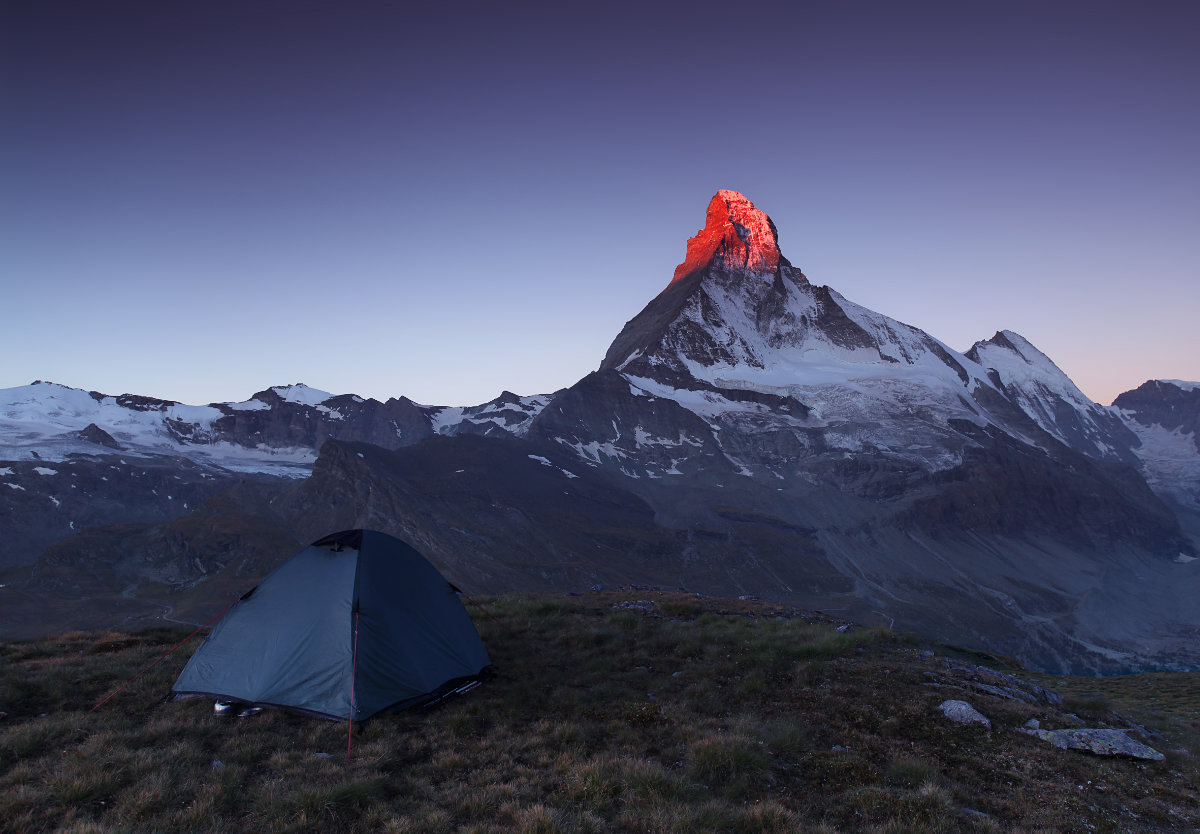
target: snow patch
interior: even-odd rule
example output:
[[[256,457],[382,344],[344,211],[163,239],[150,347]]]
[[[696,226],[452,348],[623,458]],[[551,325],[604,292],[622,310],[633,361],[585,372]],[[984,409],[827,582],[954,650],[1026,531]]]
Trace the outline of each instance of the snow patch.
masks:
[[[261,400],[251,399],[244,402],[232,403],[224,403],[225,406],[236,411],[253,411],[270,410],[270,405]]]
[[[577,441],[572,443],[562,438],[556,438],[557,442],[574,450],[579,457],[592,464],[602,464],[601,455],[613,459],[622,459],[628,457],[625,453],[616,447],[610,442],[601,443],[597,441],[592,441],[586,444],[581,443]]]
[[[6,482],[6,485],[14,489],[25,491],[25,487],[21,486],[21,485],[9,482]]]
[[[1200,382],[1171,379],[1156,380],[1162,383],[1173,385],[1185,391],[1193,391],[1200,390]]]
[[[1141,463],[1142,473],[1150,487],[1157,493],[1166,495],[1185,506],[1195,506],[1200,500],[1200,458],[1193,436],[1178,429],[1169,430],[1159,424],[1145,425],[1133,419],[1126,412],[1120,412],[1125,418],[1125,425],[1137,435],[1142,444],[1134,450]]]
[[[59,472],[56,470],[44,467],[34,467],[33,471],[38,474],[44,476],[56,475]]]
[[[448,434],[450,429],[462,422],[463,417],[464,407],[446,407],[436,411],[430,415],[431,421],[431,427],[435,434]]]
[[[295,384],[286,386],[275,386],[270,389],[286,401],[302,405],[315,406],[333,397],[331,393],[312,388],[303,384]]]

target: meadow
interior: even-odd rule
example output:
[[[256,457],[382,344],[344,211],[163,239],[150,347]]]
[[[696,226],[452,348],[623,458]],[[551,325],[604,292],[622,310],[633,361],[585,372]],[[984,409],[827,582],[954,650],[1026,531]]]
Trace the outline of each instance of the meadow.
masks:
[[[185,637],[187,630],[72,633],[0,646],[0,831],[125,832],[602,832],[1015,832],[1196,830],[1200,816],[1200,675],[1179,673],[1096,679],[1028,675],[1002,659],[926,643],[911,635],[853,627],[824,616],[751,600],[729,600],[633,588],[574,596],[519,594],[477,599],[470,609],[495,665],[496,676],[473,691],[432,710],[379,717],[355,730],[347,759],[348,726],[271,709],[247,718],[214,716],[211,700],[164,700],[198,637],[90,713],[94,705]],[[1166,761],[1148,762],[1062,751],[1016,731],[1031,717],[1056,727],[1070,711],[1090,726],[1144,726]],[[955,677],[950,661],[985,665],[1038,683],[1064,697],[1061,709],[981,693]],[[992,720],[991,730],[951,723],[936,708],[947,697],[968,700]]]

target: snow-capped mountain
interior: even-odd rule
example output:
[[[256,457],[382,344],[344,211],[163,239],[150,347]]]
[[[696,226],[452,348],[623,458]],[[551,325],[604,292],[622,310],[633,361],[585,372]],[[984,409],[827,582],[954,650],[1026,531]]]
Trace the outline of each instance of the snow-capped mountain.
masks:
[[[519,397],[507,392],[487,404],[462,408],[419,405],[403,397],[381,402],[351,394],[335,395],[301,384],[270,387],[253,395],[249,400],[196,406],[136,395],[112,396],[39,381],[27,386],[0,390],[0,460],[62,461],[72,457],[121,452],[130,457],[181,456],[197,464],[235,471],[302,477],[309,475],[321,444],[328,438],[363,441],[393,449],[435,434],[485,433],[500,430],[520,436],[549,397]]]
[[[113,396],[37,381],[31,385],[0,390],[0,541],[0,566],[30,562],[50,546],[95,525],[166,522],[191,512],[202,502],[246,478],[267,485],[275,480],[308,478],[324,442],[330,438],[365,442],[391,449],[415,443],[435,434],[522,434],[548,397],[519,397],[508,392],[486,404],[460,409],[420,405],[402,397],[381,402],[351,394],[335,395],[300,384],[270,387],[243,401],[195,406],[138,395]]]
[[[669,285],[617,335],[600,368],[599,377],[619,377],[623,382],[589,380],[581,384],[645,398],[651,409],[627,402],[623,411],[637,419],[591,421],[563,410],[566,403],[557,401],[533,423],[534,432],[574,448],[597,464],[608,461],[631,476],[656,478],[710,467],[713,449],[740,475],[819,478],[820,462],[868,454],[894,467],[934,472],[958,466],[974,432],[990,426],[1039,448],[1056,440],[1095,458],[1131,461],[1137,440],[1115,413],[1088,400],[1051,360],[1016,333],[1004,331],[961,354],[923,331],[851,302],[830,287],[814,285],[780,253],[775,226],[766,214],[737,192],[721,191],[709,203],[705,227],[688,241],[687,252]],[[662,428],[662,411],[676,406],[690,413],[681,423],[684,433]],[[770,438],[770,443],[746,443],[747,437]]]
[[[1200,385],[1151,383],[1106,408],[1090,401],[1050,359],[1017,333],[1004,330],[960,353],[927,333],[856,304],[829,287],[813,283],[782,254],[772,220],[738,192],[720,191],[668,286],[619,332],[596,372],[554,394],[519,397],[509,392],[474,408],[426,406],[401,398],[381,402],[294,386],[265,389],[247,401],[191,406],[134,396],[111,397],[44,384],[0,392],[0,500],[24,502],[1,535],[26,535],[27,551],[41,553],[29,587],[86,595],[89,586],[131,598],[191,593],[334,529],[371,526],[409,539],[463,587],[478,591],[650,582],[716,593],[753,593],[998,650],[1044,668],[1112,671],[1157,665],[1198,666],[1200,509]],[[39,529],[57,531],[48,543],[21,525],[36,512]],[[103,520],[128,522],[115,529],[94,527]]]
[[[987,369],[990,381],[1042,429],[1073,448],[1098,459],[1135,461],[1136,457],[1132,450],[1137,444],[1137,438],[1124,423],[1117,412],[1093,402],[1043,353],[1017,333],[1007,330],[998,332],[989,340],[976,342],[965,355]]]
[[[1197,619],[1177,595],[1179,587],[1200,588],[1200,571],[1184,570],[1200,543],[1139,474],[1146,445],[1118,410],[1092,403],[1051,360],[1018,334],[1004,330],[961,354],[928,334],[850,301],[829,287],[814,284],[780,252],[775,224],[740,193],[718,191],[671,282],[616,337],[599,370],[553,399],[532,422],[528,436],[620,478],[651,504],[664,524],[705,531],[729,547],[760,537],[741,558],[782,569],[770,547],[815,576],[851,579],[856,597],[929,634],[952,620],[1011,654],[1067,665],[1122,645],[1162,657],[1181,650]],[[1158,613],[1135,623],[1130,613],[1153,599]],[[688,546],[705,551],[693,534]]]
[[[1177,380],[1151,380],[1136,389],[1117,396],[1112,407],[1136,435],[1140,444],[1136,451],[1143,473],[1151,486],[1185,513],[1185,527],[1192,531],[1194,538],[1200,539],[1200,383]]]

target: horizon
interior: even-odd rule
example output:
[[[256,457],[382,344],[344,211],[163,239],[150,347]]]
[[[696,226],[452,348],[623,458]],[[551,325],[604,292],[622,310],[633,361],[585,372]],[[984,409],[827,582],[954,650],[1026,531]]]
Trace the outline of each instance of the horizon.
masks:
[[[300,382],[327,392],[453,406],[481,404],[508,390],[523,395],[552,393],[596,369],[621,327],[667,286],[717,189],[739,190],[774,220],[783,254],[817,285],[921,330],[960,352],[1004,329],[1022,334],[1100,405],[1152,379],[1200,380],[1200,241],[1200,193],[1199,6],[1174,3],[1034,3],[752,4],[736,12],[709,2],[587,9],[466,3],[449,12],[403,9],[371,0],[338,9],[278,4],[168,8],[129,0],[96,8],[52,1],[7,10],[0,90],[11,116],[0,129],[0,261],[8,319],[0,334],[0,389],[42,380],[107,394],[133,393],[190,404],[241,401],[266,388]]]

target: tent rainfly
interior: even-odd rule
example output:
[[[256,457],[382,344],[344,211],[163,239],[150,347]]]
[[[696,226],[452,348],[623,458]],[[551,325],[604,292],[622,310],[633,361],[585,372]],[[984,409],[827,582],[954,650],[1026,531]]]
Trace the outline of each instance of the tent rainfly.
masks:
[[[303,549],[274,570],[230,609],[189,661],[171,691],[174,698],[200,695],[263,706],[275,706],[332,719],[363,721],[379,713],[425,705],[480,679],[491,664],[486,650],[454,587],[419,553],[400,540],[376,531],[352,530],[328,536]]]

